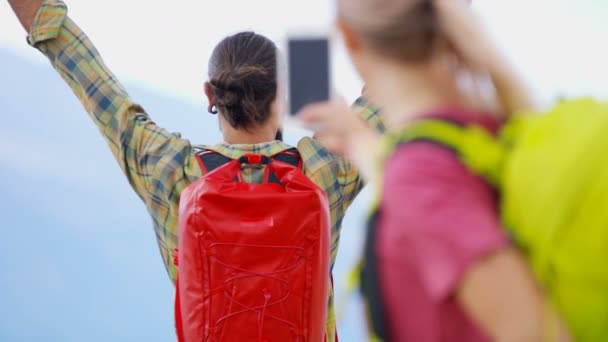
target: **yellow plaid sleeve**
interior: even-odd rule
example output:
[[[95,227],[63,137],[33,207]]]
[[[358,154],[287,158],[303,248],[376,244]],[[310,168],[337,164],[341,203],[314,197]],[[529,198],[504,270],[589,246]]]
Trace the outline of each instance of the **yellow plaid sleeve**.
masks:
[[[373,128],[380,133],[384,133],[386,129],[383,123],[379,114],[380,111],[378,107],[367,98],[364,96],[362,96],[357,99],[353,105],[355,112]]]
[[[64,3],[58,0],[46,0],[39,9],[28,38],[28,42],[43,53],[81,101],[84,107],[101,132],[112,152],[136,193],[145,203],[154,221],[159,245],[170,274],[174,273],[173,265],[169,262],[171,250],[176,245],[177,239],[175,225],[166,217],[172,217],[178,200],[178,194],[187,183],[184,175],[192,160],[192,147],[188,141],[157,126],[140,106],[133,102],[116,78],[108,69],[91,41],[67,15],[67,9]]]

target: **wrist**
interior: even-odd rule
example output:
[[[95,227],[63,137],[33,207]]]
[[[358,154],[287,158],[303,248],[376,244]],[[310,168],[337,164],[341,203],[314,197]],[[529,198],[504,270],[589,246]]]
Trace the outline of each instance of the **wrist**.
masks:
[[[346,135],[345,137],[349,143],[356,141],[359,138],[368,134],[369,128],[366,123],[362,118],[357,117],[357,119],[352,121],[352,122],[346,131]]]
[[[488,54],[488,61],[487,70],[489,74],[495,81],[499,81],[508,78],[513,69],[512,65],[504,55],[496,49],[490,49],[491,53]]]

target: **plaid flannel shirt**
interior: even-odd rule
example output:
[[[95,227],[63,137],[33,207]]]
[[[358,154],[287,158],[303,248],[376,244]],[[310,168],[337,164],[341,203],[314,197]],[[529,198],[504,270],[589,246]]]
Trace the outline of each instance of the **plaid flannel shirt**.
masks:
[[[164,264],[172,281],[176,278],[177,270],[173,263],[173,252],[178,242],[178,204],[181,191],[187,186],[201,177],[202,173],[195,159],[196,147],[176,133],[171,133],[156,125],[140,105],[134,102],[107,67],[90,40],[67,15],[67,6],[61,0],[45,0],[39,10],[28,37],[28,42],[43,53],[78,97],[107,142],[118,163],[135,191],[145,204],[151,217]],[[341,224],[346,210],[363,186],[363,180],[351,164],[327,151],[320,143],[310,138],[304,138],[297,145],[303,161],[303,170],[310,179],[326,192],[330,205],[332,229],[331,248],[331,265],[333,269],[338,247]],[[209,148],[231,158],[237,158],[246,153],[273,155],[292,147],[279,141],[250,145],[236,145],[220,144]],[[335,333],[335,320],[333,306],[333,290],[330,286],[327,325],[327,341],[333,341]],[[376,126],[381,125],[373,107],[363,107],[359,111],[364,119]],[[359,105],[367,105],[361,99]]]

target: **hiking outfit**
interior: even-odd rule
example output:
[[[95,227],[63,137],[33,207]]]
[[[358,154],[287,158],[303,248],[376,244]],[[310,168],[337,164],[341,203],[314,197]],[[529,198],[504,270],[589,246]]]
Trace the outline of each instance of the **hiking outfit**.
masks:
[[[174,253],[178,243],[178,207],[181,191],[204,175],[196,159],[199,150],[207,148],[231,159],[237,159],[246,154],[261,154],[271,156],[293,148],[279,141],[248,145],[236,145],[220,144],[213,146],[194,145],[176,133],[171,133],[156,125],[141,106],[132,100],[113,74],[108,69],[90,40],[68,16],[66,4],[59,0],[45,0],[42,5],[29,32],[28,42],[43,53],[78,97],[107,142],[114,156],[133,189],[144,203],[152,219],[163,262],[172,281],[176,281],[177,269],[173,262]],[[336,257],[342,220],[347,209],[364,185],[362,178],[351,164],[327,151],[320,143],[310,138],[304,138],[298,144],[297,149],[302,160],[302,172],[327,194],[331,217],[330,264],[332,269]],[[335,320],[333,312],[333,288],[328,286],[329,296],[326,332],[330,342],[335,335]],[[369,117],[376,115],[369,111],[361,111]],[[329,273],[326,281],[331,282]]]

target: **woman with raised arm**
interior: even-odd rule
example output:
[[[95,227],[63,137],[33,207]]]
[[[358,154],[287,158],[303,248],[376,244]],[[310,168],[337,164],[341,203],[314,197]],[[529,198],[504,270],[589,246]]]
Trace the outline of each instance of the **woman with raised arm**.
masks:
[[[365,253],[365,264],[361,279],[375,337],[391,341],[567,341],[568,336],[561,320],[550,307],[525,260],[510,243],[501,226],[495,189],[483,178],[469,171],[452,150],[429,140],[415,139],[396,145],[386,139],[381,140],[374,132],[355,120],[350,120],[350,111],[342,101],[310,105],[298,116],[302,121],[326,135],[334,135],[332,149],[345,153],[370,178],[378,183],[378,207],[371,219]],[[506,114],[532,106],[528,91],[494,45],[464,0],[339,0],[337,22],[352,61],[366,84],[366,89],[381,107],[388,134],[397,134],[421,120],[434,119],[464,126],[474,124],[489,132],[498,131],[500,113],[492,112],[497,106],[488,103],[484,94],[465,80],[489,79],[497,91],[499,108]],[[377,155],[376,163],[370,156]]]

